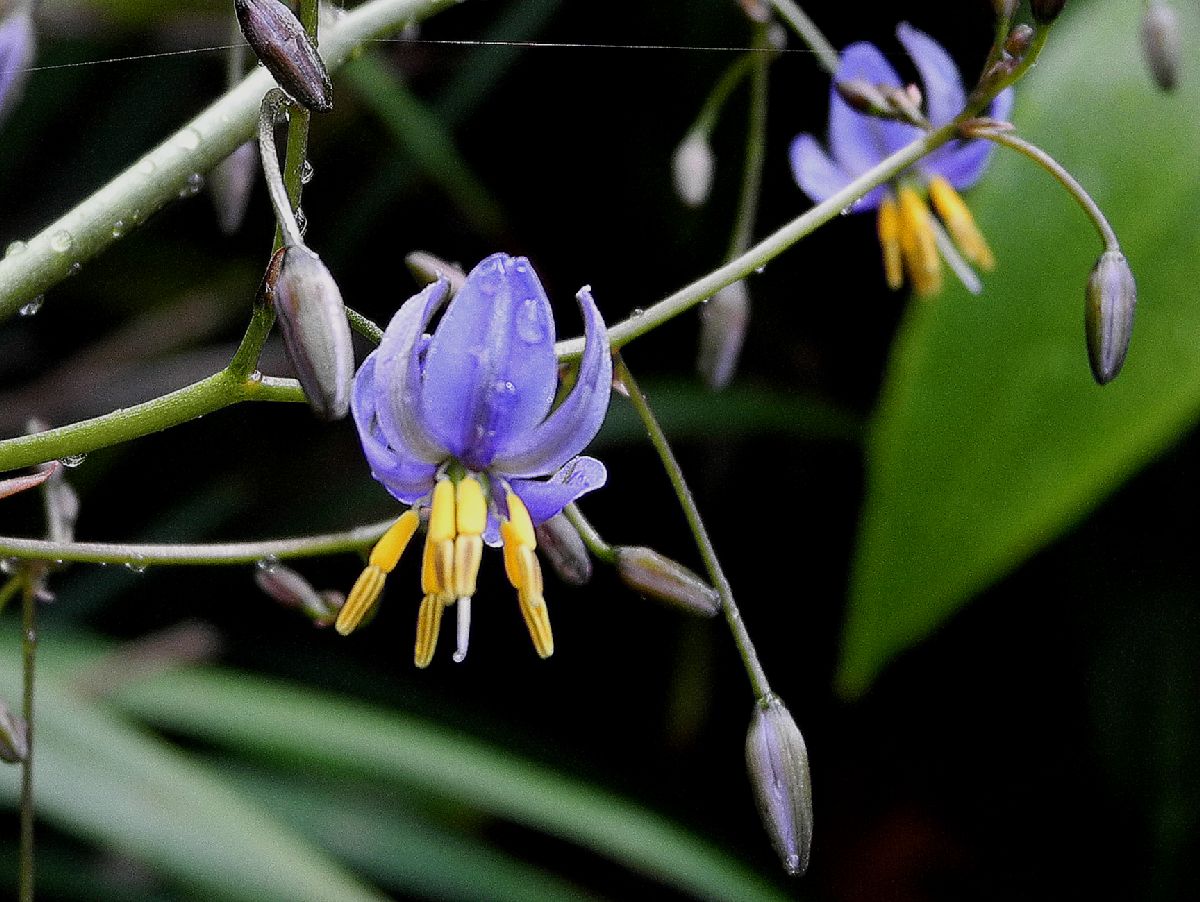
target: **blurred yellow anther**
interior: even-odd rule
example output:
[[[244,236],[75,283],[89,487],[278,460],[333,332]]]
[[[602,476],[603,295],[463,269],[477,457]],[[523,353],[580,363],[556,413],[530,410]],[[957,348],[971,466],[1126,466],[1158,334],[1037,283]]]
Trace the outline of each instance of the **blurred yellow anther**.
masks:
[[[900,246],[910,279],[917,294],[924,297],[935,295],[940,291],[942,283],[941,266],[930,211],[921,196],[910,185],[899,189]]]
[[[381,594],[387,574],[393,570],[419,525],[419,516],[411,509],[401,516],[376,544],[371,553],[368,565],[359,576],[337,618],[335,629],[342,635],[347,635],[355,629],[372,609]]]
[[[902,286],[903,278],[900,237],[900,216],[894,198],[889,194],[882,199],[878,208],[877,229],[883,253],[883,260],[886,280],[890,289],[897,290]]]
[[[457,534],[462,535],[481,535],[486,525],[487,509],[482,487],[478,480],[470,475],[460,481],[456,488],[456,516]]]
[[[437,483],[432,496],[427,542],[437,542],[447,539],[453,539],[456,533],[455,498],[456,493],[454,483],[444,478]]]
[[[420,607],[414,653],[414,663],[419,668],[426,668],[431,661],[436,647],[443,613],[445,606],[437,596],[428,594],[424,596]]]
[[[934,208],[963,254],[982,269],[990,271],[995,267],[995,259],[988,245],[965,202],[945,178],[939,176],[932,179],[929,184],[929,192]]]
[[[536,541],[532,522],[523,502],[510,491],[506,496],[509,518],[500,524],[506,573],[511,584],[517,589],[520,608],[537,653],[543,658],[549,657],[554,651],[553,637],[543,594],[543,585],[540,566],[534,553]]]

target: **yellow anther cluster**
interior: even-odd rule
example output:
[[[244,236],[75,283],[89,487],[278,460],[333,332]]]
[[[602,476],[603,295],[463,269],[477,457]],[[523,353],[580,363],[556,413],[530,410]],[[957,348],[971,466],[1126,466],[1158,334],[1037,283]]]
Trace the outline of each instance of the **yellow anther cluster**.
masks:
[[[536,542],[533,525],[525,506],[518,496],[510,492],[505,496],[510,518],[501,524],[505,570],[510,583],[517,589],[521,611],[537,652],[543,658],[549,657],[554,651],[553,637],[543,593],[542,573],[535,554]]]
[[[942,285],[941,260],[938,253],[932,215],[923,199],[912,186],[902,186],[899,192],[900,232],[900,247],[909,277],[917,294],[926,297],[938,294]]]

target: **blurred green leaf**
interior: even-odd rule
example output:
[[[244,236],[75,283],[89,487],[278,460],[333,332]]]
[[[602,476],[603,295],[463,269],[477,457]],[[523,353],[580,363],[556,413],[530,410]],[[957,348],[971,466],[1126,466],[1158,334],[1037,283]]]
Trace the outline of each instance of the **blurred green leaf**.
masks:
[[[1200,128],[1200,68],[1195,55],[1186,56],[1181,91],[1166,96],[1153,89],[1138,52],[1138,7],[1114,0],[1096,0],[1057,25],[1036,71],[1022,84],[1014,119],[1022,133],[1066,164],[1109,214],[1137,276],[1141,303],[1128,362],[1117,382],[1101,389],[1090,381],[1082,328],[1084,284],[1101,247],[1081,212],[1043,171],[1001,149],[982,184],[969,198],[1000,262],[979,299],[952,288],[932,303],[912,303],[896,343],[869,447],[868,482],[838,680],[844,694],[860,694],[892,657],[924,638],[969,598],[1068,528],[1195,421],[1200,403],[1200,308],[1194,297],[1200,278],[1200,179],[1196,178]],[[1199,39],[1194,16],[1185,18],[1184,47],[1195,47]]]
[[[342,900],[381,900],[382,895],[359,881],[323,851],[279,823],[262,808],[248,803],[216,773],[158,739],[128,724],[100,705],[71,690],[61,669],[43,666],[38,679],[35,740],[35,785],[38,816],[61,829],[133,856],[175,880],[223,898],[283,902]],[[19,698],[19,655],[4,655],[0,662],[0,689],[9,699]],[[5,767],[0,774],[0,799],[14,807],[19,793],[19,768]],[[15,632],[5,630],[5,648],[19,647]]]

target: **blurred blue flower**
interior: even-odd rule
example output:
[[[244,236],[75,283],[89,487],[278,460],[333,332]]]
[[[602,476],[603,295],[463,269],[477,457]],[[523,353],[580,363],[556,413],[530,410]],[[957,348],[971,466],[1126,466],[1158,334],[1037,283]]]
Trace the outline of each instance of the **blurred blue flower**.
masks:
[[[27,6],[13,11],[0,22],[0,122],[20,97],[35,53],[35,34],[31,14]]]
[[[893,183],[873,189],[853,206],[854,212],[877,210],[887,283],[894,289],[902,285],[904,268],[918,293],[927,296],[940,290],[939,229],[926,204],[926,193],[964,255],[986,270],[994,265],[992,254],[958,192],[977,182],[988,164],[993,147],[985,140],[953,140],[922,158],[898,176]],[[798,185],[815,202],[823,201],[923,133],[916,126],[861,113],[850,106],[833,87],[831,93],[827,152],[811,134],[797,135],[790,148],[791,166]],[[927,118],[934,128],[950,123],[965,107],[965,92],[957,67],[939,43],[906,23],[899,24],[896,34],[921,76]],[[850,45],[842,52],[834,83],[860,80],[872,85],[902,87],[902,81],[877,47],[864,41]],[[1012,105],[1012,91],[1008,88],[995,99],[985,114],[996,119],[1008,119]],[[946,241],[941,241],[943,252],[953,252]]]
[[[413,506],[378,543],[336,623],[340,633],[349,633],[373,607],[384,581],[418,526],[417,510],[428,504],[430,511],[422,574],[423,601],[418,626],[415,662],[424,667],[431,660],[444,607],[458,603],[458,659],[466,655],[470,605],[483,544],[504,546],[505,565],[538,652],[546,658],[554,649],[545,609],[533,527],[555,515],[582,494],[604,485],[607,471],[597,459],[578,455],[596,434],[606,413],[611,384],[612,362],[604,324],[587,287],[577,294],[585,325],[585,347],[574,387],[552,411],[559,380],[551,306],[528,260],[497,253],[478,264],[449,303],[432,337],[424,333],[447,297],[449,285],[441,279],[407,301],[391,321],[378,348],[364,361],[355,379],[351,408],[373,476],[399,500]]]

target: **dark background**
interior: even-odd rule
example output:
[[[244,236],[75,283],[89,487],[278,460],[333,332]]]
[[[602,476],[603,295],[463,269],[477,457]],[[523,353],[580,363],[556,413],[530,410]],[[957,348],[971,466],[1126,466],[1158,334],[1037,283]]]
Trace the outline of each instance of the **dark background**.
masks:
[[[680,455],[772,682],[805,732],[813,767],[816,831],[810,875],[789,885],[812,899],[1187,898],[1197,885],[1195,656],[1200,640],[1195,604],[1193,439],[1133,480],[1081,527],[973,602],[940,633],[889,668],[865,699],[848,705],[830,690],[863,479],[862,448],[853,429],[746,430],[716,415],[678,428]],[[336,275],[348,304],[383,322],[416,287],[399,262],[410,249],[427,249],[468,265],[496,249],[530,256],[556,305],[563,335],[579,329],[570,296],[588,282],[610,323],[662,297],[721,262],[736,205],[746,96],[736,92],[716,132],[717,181],[708,206],[688,211],[671,191],[669,157],[734,51],[689,49],[497,48],[392,42],[373,47],[434,110],[472,56],[514,53],[515,61],[453,129],[459,149],[503,211],[497,229],[480,228],[337,79],[337,111],[315,121],[310,154],[317,175],[305,191],[308,239]],[[409,664],[417,597],[416,566],[401,563],[376,622],[346,641],[259,595],[250,568],[129,572],[81,566],[56,577],[57,601],[44,610],[44,638],[79,628],[126,640],[192,618],[214,624],[224,639],[223,663],[424,713],[605,784],[708,835],[766,874],[779,870],[753,808],[742,756],[752,697],[722,621],[699,622],[639,599],[602,566],[583,591],[547,579],[558,652],[543,663],[533,653],[495,555],[487,556],[477,598],[474,642],[466,664],[452,665],[444,648],[426,673]],[[204,196],[178,203],[50,294],[41,313],[0,329],[0,421],[11,436],[34,414],[62,423],[161,393],[220,368],[237,340],[271,242],[270,208],[260,188],[238,237],[222,237]],[[399,512],[366,471],[349,421],[326,427],[297,406],[244,406],[92,456],[69,476],[83,497],[80,538],[115,540],[251,538],[333,530]],[[221,91],[222,54],[210,53],[38,72],[2,132],[0,242],[31,233],[113,175]],[[867,421],[905,298],[885,290],[870,216],[835,220],[751,280],[754,313],[735,389],[801,397],[839,421]],[[546,43],[745,47],[750,30],[732,1],[559,4],[535,39]],[[613,428],[597,443],[611,482],[582,506],[609,541],[650,545],[700,569],[681,515],[649,445]],[[164,4],[149,27],[69,3],[47,22],[40,63],[54,64],[224,42],[223,6]],[[860,39],[877,42],[911,76],[892,34],[898,14],[941,39],[970,74],[990,43],[991,5],[980,2],[908,2],[898,11],[851,3],[810,5],[835,47]],[[786,167],[786,145],[798,131],[824,132],[828,80],[808,53],[785,53],[771,67],[770,137],[758,236],[807,208]],[[664,412],[701,389],[693,377],[697,317],[689,314],[629,347],[627,361]],[[615,899],[666,891],[598,857],[519,828],[496,824],[491,839]],[[512,4],[472,1],[421,28],[425,40],[477,38]],[[361,564],[348,554],[299,566],[317,586],[348,588]],[[0,508],[5,533],[37,532],[36,502],[17,498]],[[154,311],[166,310],[170,339],[147,360],[122,332],[146,338]],[[270,346],[262,369],[286,373],[281,350]],[[105,341],[104,367],[82,356]]]

